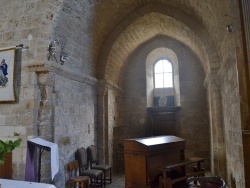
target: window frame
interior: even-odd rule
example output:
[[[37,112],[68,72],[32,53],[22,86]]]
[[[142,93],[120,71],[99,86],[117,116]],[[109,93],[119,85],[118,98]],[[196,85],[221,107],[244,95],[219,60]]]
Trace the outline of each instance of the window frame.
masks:
[[[174,70],[173,63],[166,58],[161,58],[156,61],[155,62],[153,66],[153,73],[154,89],[158,89],[169,88],[173,88],[174,86]],[[158,62],[163,61],[165,60],[169,63],[170,63],[172,70],[172,87],[160,87],[156,88],[155,83],[156,80],[155,75],[158,73],[155,73],[155,67]],[[164,84],[164,72],[160,72],[163,74],[163,86]],[[165,74],[169,73],[171,72],[165,72]]]

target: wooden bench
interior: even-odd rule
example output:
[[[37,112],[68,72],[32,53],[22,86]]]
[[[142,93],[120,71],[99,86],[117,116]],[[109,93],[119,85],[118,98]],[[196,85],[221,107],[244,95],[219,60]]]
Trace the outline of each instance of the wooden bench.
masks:
[[[194,177],[205,176],[205,172],[203,168],[201,168],[201,162],[204,162],[205,160],[204,158],[194,157],[187,159],[179,162],[177,163],[165,165],[159,169],[163,172],[163,174],[159,180],[159,187],[162,188],[172,188],[172,185],[175,183],[185,180],[190,177]],[[178,177],[174,179],[171,179],[170,174],[171,171],[175,169],[183,169],[180,171],[184,174],[180,177]],[[194,169],[193,173],[186,174],[186,173],[185,167],[188,165],[195,163],[196,163],[196,167]]]

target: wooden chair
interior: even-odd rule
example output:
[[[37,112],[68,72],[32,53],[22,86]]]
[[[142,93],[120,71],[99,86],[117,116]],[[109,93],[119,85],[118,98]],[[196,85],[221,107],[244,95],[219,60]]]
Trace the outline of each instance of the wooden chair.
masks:
[[[226,184],[225,181],[218,176],[214,176],[210,177],[191,177],[186,180],[187,183],[190,184],[192,182],[198,181],[199,182],[199,186],[194,185],[193,184],[194,188],[196,187],[203,188],[226,188]]]
[[[89,169],[87,158],[87,153],[85,149],[86,148],[78,148],[76,152],[76,157],[75,155],[77,162],[78,160],[79,168],[79,175],[82,176],[87,176],[91,179],[90,180],[91,187],[93,184],[94,188],[96,188],[98,186],[102,187],[104,186],[105,188],[105,183],[103,181],[104,174],[102,170],[94,169]]]
[[[77,176],[78,168],[79,168],[78,163],[78,161],[76,160],[73,161],[68,163],[69,180],[69,187],[76,188],[76,187],[83,188],[89,188],[89,177],[87,176]],[[86,187],[83,186],[86,185]]]
[[[100,164],[98,163],[97,152],[96,147],[93,145],[92,145],[87,148],[87,153],[88,159],[90,163],[90,167],[91,169],[95,169],[102,170],[104,173],[104,184],[106,184],[106,182],[108,179],[109,183],[112,183],[112,167],[110,165]]]

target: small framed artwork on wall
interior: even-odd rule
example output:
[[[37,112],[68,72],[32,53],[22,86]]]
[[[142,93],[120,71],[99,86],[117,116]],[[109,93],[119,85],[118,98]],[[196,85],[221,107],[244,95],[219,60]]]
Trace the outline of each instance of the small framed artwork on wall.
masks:
[[[11,102],[15,101],[14,78],[15,52],[16,48],[10,48],[8,49],[0,50],[0,102]]]

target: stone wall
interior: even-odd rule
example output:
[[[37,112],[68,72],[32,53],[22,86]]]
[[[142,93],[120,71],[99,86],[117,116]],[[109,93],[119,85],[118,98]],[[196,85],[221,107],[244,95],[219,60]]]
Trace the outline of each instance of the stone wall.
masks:
[[[123,118],[122,125],[123,126],[131,126],[131,131],[136,132],[135,128],[132,127],[135,127],[140,126],[144,127],[146,123],[147,118],[146,117],[147,100],[146,91],[146,66],[145,55],[142,53],[137,53],[132,55],[130,59],[128,59],[128,62],[126,66],[124,75],[123,80],[123,87],[122,89],[124,90],[123,97],[122,120]],[[127,134],[128,137],[131,134]],[[139,133],[138,135],[143,135]]]
[[[12,138],[13,133],[17,132],[21,133],[22,141],[22,146],[13,151],[13,178],[23,180],[25,170],[27,139],[39,136],[47,140],[57,143],[59,146],[60,166],[60,170],[55,183],[58,187],[63,187],[67,180],[66,165],[69,161],[74,159],[74,152],[79,147],[86,147],[95,143],[97,120],[97,106],[96,79],[92,77],[95,73],[93,66],[89,60],[91,55],[90,35],[91,23],[91,15],[92,9],[84,2],[68,1],[62,2],[61,0],[49,1],[30,0],[20,1],[3,1],[1,8],[1,24],[0,29],[1,33],[0,44],[1,48],[23,43],[24,45],[29,46],[29,50],[17,50],[15,75],[16,79],[15,85],[17,102],[13,103],[1,104],[4,108],[0,107],[0,126],[1,130],[0,139],[7,139]],[[48,61],[48,55],[47,46],[56,38],[60,39],[59,52],[67,52],[70,59],[63,65],[57,64],[54,58]],[[46,152],[42,160],[42,181],[46,182],[50,182],[49,157]]]
[[[244,178],[244,163],[243,152],[242,133],[240,109],[240,100],[238,84],[237,79],[237,70],[235,61],[235,57],[229,57],[224,65],[221,69],[220,73],[221,79],[221,85],[222,107],[223,115],[224,133],[225,145],[226,149],[227,169],[227,174],[228,184],[232,187],[244,187],[245,183]]]
[[[228,32],[220,26],[217,29],[218,32],[213,37],[218,39],[217,47],[220,58],[220,70],[211,70],[211,75],[207,75],[208,81],[213,84],[210,88],[210,95],[211,103],[210,114],[212,133],[211,142],[212,140],[212,153],[214,160],[212,166],[215,174],[218,174],[226,180],[229,187],[245,187],[244,166],[242,134],[242,123],[240,109],[241,98],[239,92],[239,84],[238,80],[242,73],[238,72],[237,65],[235,44],[234,41],[234,36],[236,33],[232,32]],[[220,19],[225,23],[231,23],[233,18],[231,8],[235,9],[228,4],[223,11],[228,13],[224,19]],[[215,10],[219,9],[220,4]]]
[[[61,51],[69,55],[69,62],[64,65],[77,72],[80,72],[87,75],[94,77],[95,75],[95,67],[92,61],[92,50],[93,52],[91,40],[92,33],[93,11],[91,4],[91,2],[87,1],[77,0],[73,1],[69,0],[64,0],[63,4],[58,14],[51,38],[51,40],[58,38],[60,42]]]
[[[43,63],[47,60],[47,47],[49,40],[51,29],[55,19],[55,14],[60,6],[61,2],[60,1],[16,0],[10,1],[4,0],[1,2],[0,13],[0,18],[1,22],[0,31],[1,35],[0,40],[0,44],[1,48],[19,45],[20,43],[30,47],[28,50],[17,50],[15,66],[15,82],[14,86],[16,91],[16,101],[13,103],[0,104],[0,117],[1,131],[0,139],[8,139],[12,138],[14,132],[18,132],[21,134],[22,142],[21,147],[14,150],[13,153],[13,179],[24,179],[24,174],[26,158],[26,143],[27,139],[32,137],[37,134],[36,128],[37,122],[38,107],[36,101],[39,97],[38,88],[36,88],[36,84],[37,74],[28,72],[27,65]]]
[[[186,146],[187,148],[185,152],[186,157],[199,156],[206,158],[205,165],[205,170],[210,170],[210,145],[209,122],[209,117],[207,101],[207,92],[203,85],[205,78],[205,74],[203,69],[199,61],[195,55],[187,48],[182,45],[180,50],[176,52],[178,57],[179,63],[179,70],[180,92],[180,104],[181,108],[179,119],[179,133],[180,137],[186,139]]]
[[[59,182],[64,184],[65,176],[67,181],[67,175],[66,164],[70,161],[74,160],[74,154],[76,150],[80,147],[86,148],[91,145],[95,144],[96,130],[97,120],[96,122],[97,112],[96,89],[94,85],[89,84],[72,80],[56,74],[55,79],[55,89],[53,92],[54,97],[53,106],[55,108],[54,121],[54,139],[56,143],[58,143],[59,148],[60,172],[60,177]]]
[[[69,1],[65,0],[62,5],[60,11],[58,11],[56,19],[50,40],[59,39],[58,53],[67,53],[69,56],[69,60],[64,63],[63,65],[57,64],[55,58],[51,58],[50,61],[45,63],[49,70],[48,75],[52,76],[52,87],[50,91],[51,97],[49,100],[50,114],[42,115],[51,119],[47,122],[45,118],[39,116],[37,117],[44,121],[39,121],[39,127],[45,126],[53,128],[51,129],[45,129],[53,134],[51,140],[58,144],[59,148],[60,164],[60,171],[53,183],[58,187],[64,187],[68,180],[67,165],[68,162],[74,160],[74,155],[77,148],[82,147],[87,148],[89,145],[96,144],[97,128],[97,90],[96,85],[97,81],[94,77],[95,71],[90,59],[91,53],[91,36],[91,14],[92,10],[87,3],[80,1]],[[40,106],[38,111],[45,112],[44,106]],[[39,88],[43,88],[43,84],[39,82]],[[44,182],[48,181],[48,177],[45,176]],[[42,134],[42,136],[46,136],[49,134]],[[57,55],[57,61],[59,60],[59,56]],[[44,171],[45,174],[49,174]]]
[[[64,187],[68,180],[66,164],[75,159],[74,155],[77,148],[82,147],[86,148],[90,145],[95,143],[97,119],[97,103],[96,80],[90,77],[86,77],[71,73],[70,69],[65,68],[57,69],[59,66],[55,67],[47,65],[50,67],[50,71],[45,71],[44,68],[39,67],[30,66],[30,71],[36,71],[33,73],[36,77],[36,82],[34,82],[34,88],[36,95],[35,102],[36,120],[37,118],[36,124],[31,124],[30,127],[33,131],[34,136],[37,136],[49,141],[57,143],[59,147],[59,160],[60,170],[55,179],[54,180],[54,184],[58,187]],[[41,182],[50,182],[50,162],[49,155],[47,152],[42,159],[42,166],[41,173],[42,175]],[[49,64],[55,62],[48,62]]]
[[[23,179],[24,175],[27,139],[40,135],[44,138],[59,144],[60,150],[60,168],[59,180],[63,179],[65,163],[73,159],[73,152],[77,147],[90,145],[97,142],[95,130],[103,130],[101,137],[101,143],[106,136],[114,134],[113,145],[110,138],[106,144],[108,151],[103,148],[104,160],[109,161],[113,147],[114,164],[118,167],[122,159],[122,147],[123,139],[133,137],[142,137],[145,133],[146,111],[146,96],[145,75],[139,75],[139,79],[134,82],[137,75],[143,73],[144,66],[141,60],[145,58],[155,44],[150,45],[145,42],[160,34],[171,36],[186,44],[199,56],[199,60],[186,54],[194,62],[201,62],[206,72],[210,118],[212,150],[212,172],[221,172],[222,177],[227,179],[230,187],[244,187],[244,164],[242,154],[241,121],[239,112],[240,99],[238,88],[238,76],[236,67],[235,46],[232,38],[234,34],[227,32],[226,26],[232,22],[231,8],[228,0],[214,1],[174,1],[150,0],[142,1],[128,0],[119,2],[112,1],[28,0],[2,0],[0,10],[0,48],[23,44],[29,46],[28,50],[17,50],[15,76],[16,102],[0,104],[0,130],[0,139],[11,139],[14,132],[20,132],[23,140],[22,145],[13,152],[13,179]],[[191,81],[180,82],[181,105],[184,109],[180,113],[180,134],[187,139],[187,148],[198,147],[204,156],[209,149],[206,110],[202,114],[196,109],[204,109],[206,96],[201,84],[204,80],[203,74],[191,76],[187,74],[188,67],[184,64],[185,70],[181,69],[180,78],[192,80],[199,78],[197,87],[193,86]],[[119,75],[125,83],[124,89],[123,103],[116,103],[123,97],[114,89],[110,89],[103,104],[107,105],[106,116],[107,122],[97,121],[97,106],[101,109],[98,116],[102,117],[102,103],[97,104],[95,80],[97,70],[99,79],[111,78],[116,85]],[[60,52],[66,52],[69,56],[69,60],[62,66],[56,63],[53,58],[49,62],[47,47],[57,37],[60,41]],[[201,143],[206,145],[196,145],[196,142],[189,140],[196,129],[200,130]],[[122,70],[127,62],[131,69],[133,61],[139,64],[133,65],[136,70],[130,70],[131,78],[123,79],[126,75]],[[201,92],[202,97],[193,102],[186,92],[190,88],[194,89],[192,95]],[[138,59],[129,56],[145,43],[148,47],[137,50]],[[198,126],[193,118],[193,114],[201,121]],[[217,79],[216,88],[212,87],[213,81],[211,77]],[[47,162],[42,172],[49,172]],[[187,155],[195,154],[188,150]],[[102,128],[98,125],[107,125]],[[192,105],[196,106],[190,111]],[[43,179],[48,181],[48,176]]]

